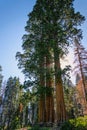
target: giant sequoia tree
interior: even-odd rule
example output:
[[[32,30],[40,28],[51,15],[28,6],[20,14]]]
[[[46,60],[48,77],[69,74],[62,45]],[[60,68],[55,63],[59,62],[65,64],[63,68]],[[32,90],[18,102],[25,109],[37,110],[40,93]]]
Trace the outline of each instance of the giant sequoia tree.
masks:
[[[66,118],[65,108],[64,101],[63,91],[61,75],[61,71],[60,58],[68,52],[68,47],[73,36],[77,35],[81,35],[81,30],[76,27],[80,25],[81,25],[82,21],[84,21],[84,17],[78,12],[75,12],[73,6],[73,0],[37,0],[32,12],[27,16],[29,16],[29,20],[27,22],[27,27],[26,25],[25,29],[27,32],[27,34],[23,36],[23,43],[22,47],[24,51],[23,54],[19,52],[16,55],[19,61],[19,66],[27,77],[28,79],[28,86],[36,87],[39,94],[38,104],[39,112],[39,122],[42,122],[47,121],[45,122],[55,121],[59,122],[65,120]]]

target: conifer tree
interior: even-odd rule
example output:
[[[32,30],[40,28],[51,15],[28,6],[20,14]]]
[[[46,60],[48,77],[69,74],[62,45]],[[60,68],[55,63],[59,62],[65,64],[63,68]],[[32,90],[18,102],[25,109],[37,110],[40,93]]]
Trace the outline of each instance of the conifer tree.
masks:
[[[6,123],[7,123],[7,127],[9,127],[6,129],[10,129],[10,126],[12,122],[15,117],[15,114],[18,108],[20,101],[19,103],[20,91],[20,85],[19,78],[13,77],[15,78],[10,77],[7,82],[4,96],[3,103],[3,114],[2,112],[3,116],[2,121],[3,119],[3,124]]]
[[[24,51],[23,54],[19,52],[16,55],[19,61],[19,67],[23,69],[24,74],[28,77],[28,82],[30,86],[38,87],[37,88],[37,90],[40,90],[39,103],[39,122],[44,122],[44,121],[48,122],[53,121],[53,118],[55,118],[55,121],[58,122],[64,121],[66,119],[66,115],[64,102],[63,89],[61,75],[61,71],[60,58],[68,52],[68,47],[71,42],[69,41],[76,35],[81,35],[81,30],[76,27],[80,25],[81,25],[82,21],[84,21],[84,17],[78,12],[75,12],[74,8],[73,7],[73,0],[37,0],[32,12],[27,16],[29,16],[29,20],[27,21],[27,25],[24,29],[29,33],[23,36],[23,43],[22,47]],[[52,89],[56,89],[56,108],[55,112],[56,118],[52,116],[55,113],[51,114],[54,110],[54,101],[53,97],[54,95]],[[45,115],[45,111],[46,113],[46,119],[44,119]]]
[[[75,58],[74,63],[76,63],[76,65],[74,69],[75,73],[77,73],[77,76],[79,74],[81,80],[82,80],[84,95],[85,99],[87,99],[87,95],[86,84],[85,84],[87,69],[86,71],[87,61],[87,52],[81,43],[78,38],[75,38],[74,43],[75,41],[75,45],[74,52]]]

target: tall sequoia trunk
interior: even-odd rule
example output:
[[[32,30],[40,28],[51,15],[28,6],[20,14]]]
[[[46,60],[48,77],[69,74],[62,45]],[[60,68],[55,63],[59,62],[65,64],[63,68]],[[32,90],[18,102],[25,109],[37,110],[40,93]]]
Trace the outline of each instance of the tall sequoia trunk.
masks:
[[[58,123],[63,122],[66,118],[65,106],[64,101],[63,89],[61,75],[61,70],[60,63],[59,54],[55,53],[54,52],[54,56],[55,68],[55,82],[56,96],[56,117],[55,121]]]
[[[53,95],[51,95],[50,100],[50,116],[49,119],[50,117],[50,122],[54,122],[54,104]]]
[[[38,111],[39,116],[38,121],[40,122],[44,122],[45,118],[45,113],[44,115],[45,111],[45,98],[44,94],[41,93],[40,96],[38,110],[39,108],[39,113]],[[44,70],[44,66],[45,62],[44,64],[44,58],[42,58],[40,62],[40,70],[41,68],[40,77],[40,87],[45,87],[45,81]],[[43,71],[43,72],[42,73],[42,71]]]
[[[49,57],[47,55],[46,60],[46,91],[47,89],[46,96],[46,101],[45,99],[46,105],[46,122],[53,122],[54,120],[54,104],[52,90],[52,86],[53,84],[51,71],[52,65],[52,63]]]
[[[42,122],[44,122],[44,118],[45,106],[43,105],[45,105],[43,97],[40,97],[39,104],[39,120],[38,118],[39,123]]]

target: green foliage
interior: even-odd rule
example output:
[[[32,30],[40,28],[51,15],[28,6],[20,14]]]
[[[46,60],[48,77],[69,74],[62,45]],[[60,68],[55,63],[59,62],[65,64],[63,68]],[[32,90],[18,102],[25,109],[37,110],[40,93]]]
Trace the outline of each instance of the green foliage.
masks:
[[[63,124],[63,125],[61,129],[62,130],[87,130],[87,116],[83,116],[85,117],[79,117],[75,119],[71,119]]]
[[[64,97],[66,109],[68,116],[69,117],[70,117],[72,116],[72,112],[71,112],[73,108],[74,113],[73,114],[75,114],[76,108],[75,104],[76,106],[75,96],[76,91],[75,87],[64,86]],[[69,80],[68,82],[70,82]]]
[[[3,112],[4,118],[2,120],[2,124],[6,123],[8,119],[7,128],[10,129],[10,127],[16,127],[18,123],[17,117],[18,115],[18,113],[17,113],[20,101],[20,94],[21,96],[20,91],[21,91],[20,88],[21,84],[20,86],[19,78],[13,77],[15,78],[10,77],[8,80],[6,85],[4,98],[3,105],[3,109],[2,114]]]
[[[49,96],[52,95],[53,89],[51,86],[46,87],[44,86],[39,86],[37,89],[37,90],[36,94],[40,97],[41,95],[41,97],[45,97],[45,95]]]
[[[19,62],[18,65],[23,71],[23,72],[28,78],[32,83],[34,85],[38,83],[39,84],[41,73],[44,77],[48,75],[45,75],[45,74],[48,70],[42,65],[47,61],[43,60],[47,57],[48,60],[49,58],[52,64],[53,57],[52,56],[53,53],[55,56],[55,60],[56,60],[61,56],[62,56],[68,52],[68,47],[73,36],[81,34],[81,30],[76,27],[82,24],[81,23],[84,21],[84,18],[79,12],[75,13],[75,11],[73,7],[73,0],[63,0],[55,1],[57,0],[51,1],[50,2],[47,0],[37,0],[32,12],[28,15],[29,17],[25,29],[28,33],[27,34],[23,36],[23,43],[22,47],[24,52],[23,53],[17,52],[16,57],[17,58]],[[57,75],[57,71],[58,73],[57,77],[58,76],[60,72],[56,65],[56,69],[55,71]],[[35,79],[34,81],[31,79]],[[51,73],[50,69],[49,72]],[[34,82],[37,81],[39,82]]]
[[[32,93],[29,91],[25,91],[27,92],[23,92],[20,98],[20,102],[22,103],[25,108],[29,102],[32,98]]]
[[[22,69],[23,72],[28,80],[28,84],[26,88],[30,87],[35,89],[36,87],[36,96],[38,97],[43,96],[47,96],[52,94],[52,89],[51,91],[50,86],[53,87],[52,81],[53,81],[55,76],[55,89],[56,87],[57,82],[61,82],[61,73],[60,58],[64,56],[64,55],[68,53],[68,47],[71,42],[73,37],[77,35],[81,35],[81,31],[78,26],[82,25],[81,24],[85,19],[79,12],[75,12],[73,5],[73,0],[52,0],[48,1],[50,0],[37,0],[35,5],[32,11],[28,16],[29,16],[25,29],[27,33],[27,34],[23,36],[23,43],[22,45],[23,53],[17,52],[16,57],[18,60],[18,67]],[[33,95],[34,97],[34,93],[30,95]],[[66,70],[62,71],[65,72]],[[27,88],[26,91],[28,90]]]
[[[16,116],[15,116],[12,121],[10,125],[10,129],[14,130],[17,129],[21,128],[20,121],[18,117]]]
[[[5,94],[4,101],[5,105],[7,105],[8,112],[10,110],[8,109],[13,110],[14,108],[14,111],[16,107],[17,108],[19,104],[20,90],[20,85],[19,78],[13,77],[15,78],[10,77],[7,82],[6,89],[5,90]]]

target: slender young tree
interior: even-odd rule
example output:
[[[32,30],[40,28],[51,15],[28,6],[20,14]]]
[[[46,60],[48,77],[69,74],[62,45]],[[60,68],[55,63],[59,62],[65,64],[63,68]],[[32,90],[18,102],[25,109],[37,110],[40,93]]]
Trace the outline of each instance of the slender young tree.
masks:
[[[41,89],[42,90],[46,90],[44,94],[41,90],[39,101],[39,122],[44,122],[44,121],[48,122],[52,121],[52,118],[55,118],[55,121],[58,122],[64,121],[66,119],[66,115],[64,101],[63,90],[61,74],[61,70],[60,59],[63,55],[67,54],[68,50],[69,43],[73,36],[80,34],[81,36],[81,30],[76,28],[78,27],[77,26],[81,25],[82,21],[84,21],[84,17],[78,12],[75,12],[74,8],[73,7],[73,0],[45,0],[37,0],[32,12],[29,15],[29,20],[27,21],[27,25],[25,28],[28,33],[27,35],[24,35],[23,40],[23,44],[22,46],[24,51],[22,55],[19,51],[16,56],[18,58],[19,62],[19,67],[23,69],[24,74],[28,77],[29,81],[29,85],[34,86]],[[54,111],[54,107],[53,94],[52,88],[56,89],[56,110],[55,112],[56,118],[52,116],[52,111]],[[46,113],[46,119],[44,119],[45,111]],[[50,97],[49,95],[48,93],[50,93]],[[54,79],[54,84],[53,82]]]
[[[87,63],[87,52],[83,46],[80,42],[78,38],[75,38],[74,43],[75,43],[75,47],[74,51],[75,57],[74,63],[77,63],[74,69],[74,70],[76,74],[77,72],[82,80],[84,95],[85,99],[87,100],[87,93],[85,81],[87,79],[85,79],[87,71],[86,69]]]

